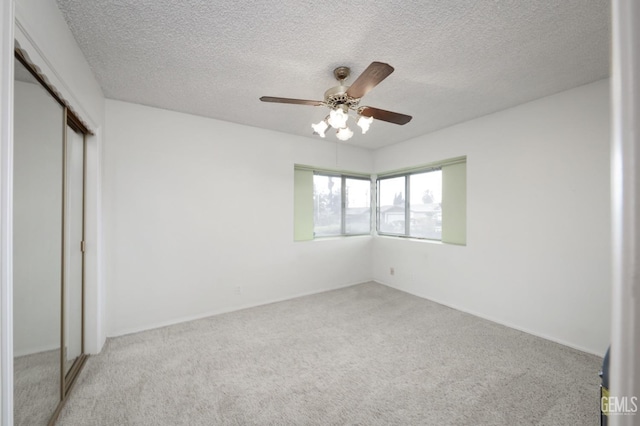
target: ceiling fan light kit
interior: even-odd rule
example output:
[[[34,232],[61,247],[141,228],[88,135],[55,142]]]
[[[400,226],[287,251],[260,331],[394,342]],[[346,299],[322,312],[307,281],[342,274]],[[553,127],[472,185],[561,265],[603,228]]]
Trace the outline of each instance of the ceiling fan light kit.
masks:
[[[346,105],[339,105],[330,111],[328,120],[328,124],[332,127],[336,129],[344,128],[348,119],[348,110]]]
[[[359,106],[361,98],[393,72],[394,68],[388,64],[379,62],[372,62],[351,86],[345,86],[344,81],[350,74],[350,68],[343,66],[334,69],[334,76],[338,80],[339,85],[329,89],[325,92],[323,101],[318,101],[264,96],[259,99],[264,102],[283,103],[328,107],[331,112],[320,122],[311,124],[314,134],[324,138],[326,130],[330,127],[336,129],[336,137],[342,141],[349,140],[354,134],[347,124],[351,110],[358,115],[357,124],[361,129],[363,135],[367,132],[374,118],[379,120],[401,125],[408,123],[413,118],[407,115],[365,106]]]
[[[349,129],[350,128],[345,126],[345,127],[338,129],[336,133],[336,137],[341,141],[345,141],[349,139],[353,136],[353,132]]]
[[[358,120],[357,125],[361,128],[362,132],[362,134],[365,134],[368,130],[370,126],[370,125],[373,121],[373,117],[368,117],[361,115],[360,114],[360,118]]]
[[[323,138],[325,137],[325,132],[329,126],[326,120],[322,120],[322,121],[316,124],[311,124],[312,127],[314,131],[314,134],[316,134]]]

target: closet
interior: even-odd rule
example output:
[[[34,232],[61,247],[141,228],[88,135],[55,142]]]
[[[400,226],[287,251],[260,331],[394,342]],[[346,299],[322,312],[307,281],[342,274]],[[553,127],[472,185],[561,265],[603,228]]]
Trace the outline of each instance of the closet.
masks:
[[[87,357],[84,352],[84,189],[86,161],[85,152],[87,129],[68,108],[20,52],[16,50],[14,91],[13,260],[14,366],[14,425],[38,426],[54,423]]]

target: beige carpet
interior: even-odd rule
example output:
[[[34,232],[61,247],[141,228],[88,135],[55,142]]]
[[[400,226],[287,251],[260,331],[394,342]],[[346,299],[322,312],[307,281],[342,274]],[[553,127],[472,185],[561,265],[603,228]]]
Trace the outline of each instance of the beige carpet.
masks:
[[[60,349],[47,351],[14,358],[14,426],[31,426],[46,425],[50,419],[60,400]]]
[[[102,354],[90,358],[58,422],[59,426],[120,425],[430,425],[599,425],[599,378],[600,358],[474,317],[375,283],[367,283],[356,286],[108,340]]]

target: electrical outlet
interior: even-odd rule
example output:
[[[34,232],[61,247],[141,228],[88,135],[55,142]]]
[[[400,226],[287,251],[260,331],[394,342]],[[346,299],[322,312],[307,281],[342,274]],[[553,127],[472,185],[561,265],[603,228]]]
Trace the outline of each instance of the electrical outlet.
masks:
[[[390,267],[390,275],[393,275],[391,276],[395,275],[395,269],[394,267]]]
[[[241,286],[236,286],[235,289],[235,294],[237,295],[241,295],[242,291],[242,290]]]

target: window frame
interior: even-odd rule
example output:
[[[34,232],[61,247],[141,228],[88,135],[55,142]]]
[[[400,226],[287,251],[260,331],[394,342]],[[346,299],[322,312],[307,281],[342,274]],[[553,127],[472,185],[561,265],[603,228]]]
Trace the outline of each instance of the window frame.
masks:
[[[464,155],[406,168],[398,169],[378,174],[375,178],[376,190],[376,200],[375,225],[376,235],[401,238],[463,246],[467,246],[467,191],[468,181],[467,176],[468,156]],[[430,171],[440,169],[442,173],[441,224],[441,236],[440,240],[409,235],[410,217],[410,205],[406,204],[411,197],[409,183],[411,175]],[[405,230],[403,234],[398,234],[380,231],[380,179],[405,176]]]
[[[293,239],[297,242],[339,237],[358,236],[376,236],[395,237],[463,246],[467,246],[467,169],[468,157],[465,155],[426,164],[380,173],[364,173],[322,168],[299,164],[294,164],[293,203]],[[346,190],[341,193],[340,220],[340,234],[315,236],[315,211],[313,179],[315,175],[340,177],[342,187],[346,188],[346,179],[355,179],[369,182],[369,221],[368,232],[358,233],[346,233],[347,222],[346,197]],[[435,239],[410,235],[411,217],[410,202],[411,202],[410,185],[411,176],[441,169],[442,175],[442,189],[440,206],[441,234],[440,239]],[[405,177],[405,233],[380,232],[380,181],[391,177]]]
[[[371,175],[367,177],[347,174],[342,174],[342,189],[343,187],[342,196],[342,236],[356,236],[371,235],[374,228],[372,225],[374,201],[373,200],[375,187],[374,187]],[[347,187],[346,183],[347,179],[363,181],[368,182],[369,194],[368,210],[369,214],[368,227],[368,231],[360,233],[347,233],[347,193],[346,189]]]
[[[316,235],[315,228],[315,221],[316,211],[314,205],[314,224],[313,239],[344,237],[371,235],[373,227],[371,226],[372,206],[371,198],[372,196],[373,184],[371,176],[337,172],[318,169],[312,169],[313,176],[322,176],[340,178],[341,187],[340,202],[340,233],[331,235]],[[347,233],[346,214],[346,183],[347,179],[364,181],[369,183],[369,229],[367,232],[359,233]]]
[[[293,219],[293,239],[297,242],[319,240],[328,238],[362,236],[372,236],[375,228],[374,220],[375,220],[375,186],[374,174],[323,168],[299,164],[294,164],[293,202],[294,206]],[[339,178],[340,190],[340,232],[328,235],[316,235],[316,210],[314,177],[318,175]],[[347,197],[346,184],[349,179],[367,182],[368,197],[367,216],[367,230],[363,232],[353,232],[347,233],[348,226],[347,215]]]
[[[411,190],[410,177],[413,175],[441,171],[444,164],[424,166],[399,172],[392,172],[378,175],[376,178],[376,226],[375,228],[378,235],[404,238],[408,238],[432,241],[442,241],[442,237],[438,239],[410,235],[411,207],[410,199],[411,197],[410,188]],[[380,182],[387,179],[392,179],[402,177],[405,179],[404,184],[404,233],[396,233],[380,230],[381,221],[380,200],[381,191],[380,190]]]

